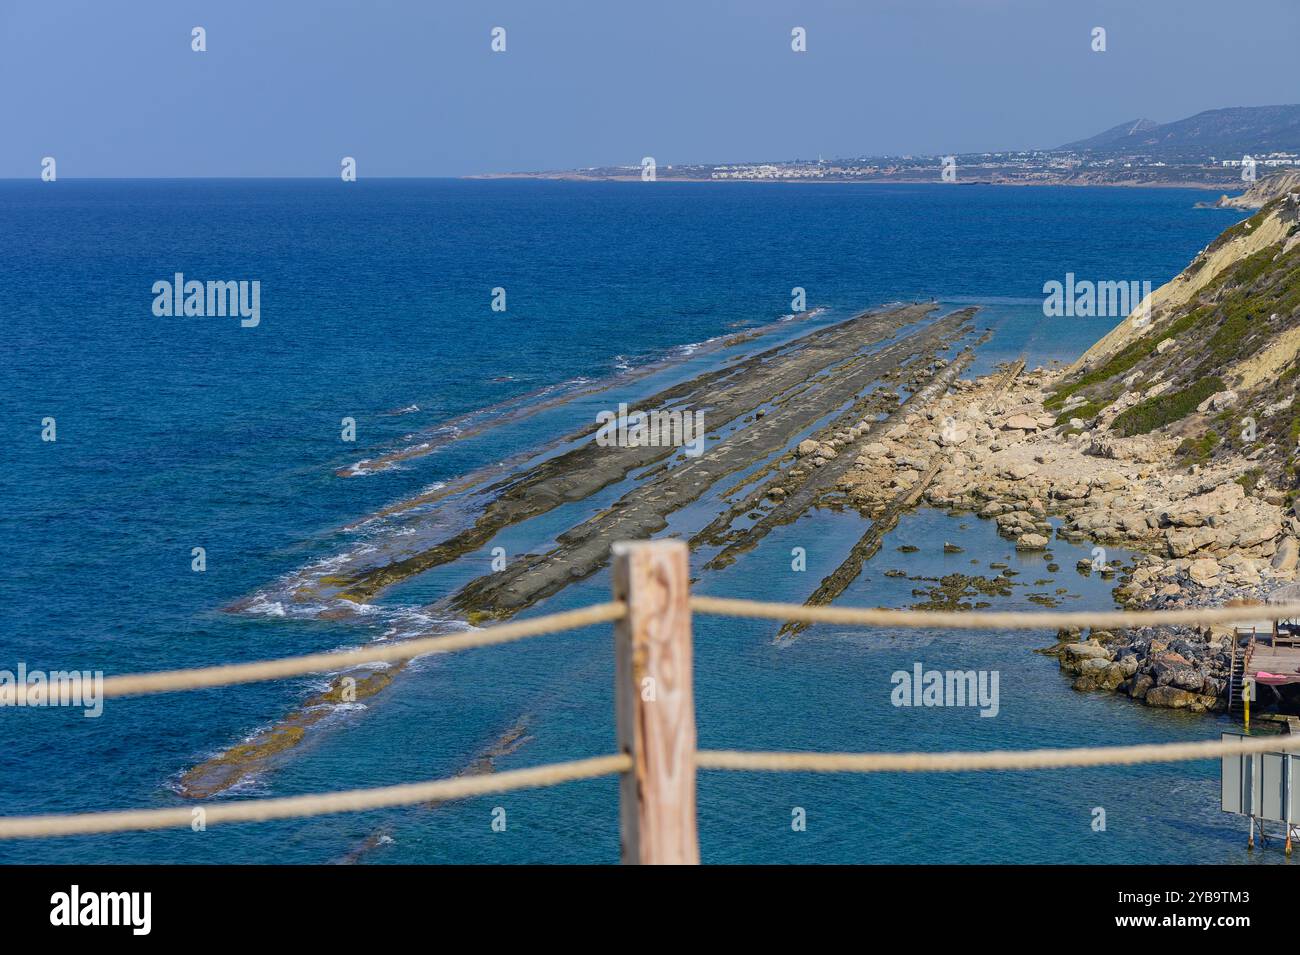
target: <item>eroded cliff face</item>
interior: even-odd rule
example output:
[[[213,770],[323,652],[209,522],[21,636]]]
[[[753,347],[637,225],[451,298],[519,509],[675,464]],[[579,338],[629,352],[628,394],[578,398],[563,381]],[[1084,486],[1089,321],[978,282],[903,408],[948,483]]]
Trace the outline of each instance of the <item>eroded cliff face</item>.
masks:
[[[1146,303],[1142,303],[1128,316],[1080,357],[1070,368],[1071,373],[1100,368],[1121,351],[1143,337],[1159,333],[1185,314],[1190,304],[1228,272],[1262,251],[1285,243],[1294,237],[1297,207],[1284,193],[1251,218],[1228,229],[1198,255],[1184,271],[1152,293],[1148,318]]]
[[[1246,210],[1256,210],[1287,193],[1300,191],[1300,170],[1289,170],[1272,174],[1254,183],[1243,194],[1233,197],[1223,195],[1213,206],[1220,208],[1232,208]]]
[[[1079,430],[1121,437],[1147,434],[1178,440],[1175,465],[1188,467],[1238,457],[1252,487],[1261,481],[1293,499],[1297,484],[1297,443],[1300,439],[1300,408],[1295,401],[1300,377],[1300,203],[1286,193],[1225,232],[1198,255],[1184,272],[1154,292],[1150,319],[1144,322],[1140,310],[1127,318],[1072,365],[1045,404],[1062,423],[1071,422]]]

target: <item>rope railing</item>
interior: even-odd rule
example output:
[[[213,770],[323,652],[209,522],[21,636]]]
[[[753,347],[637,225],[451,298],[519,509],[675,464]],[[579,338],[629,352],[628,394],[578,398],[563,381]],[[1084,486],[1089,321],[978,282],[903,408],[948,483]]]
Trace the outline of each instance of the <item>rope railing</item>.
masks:
[[[1300,604],[1250,605],[1142,611],[1004,612],[971,611],[932,611],[834,607],[695,596],[690,598],[690,610],[703,614],[734,617],[878,627],[951,629],[1029,629],[1091,627],[1095,629],[1225,623],[1300,618]]]
[[[407,660],[420,656],[452,652],[513,642],[523,639],[618,620],[626,613],[626,606],[617,601],[491,627],[473,632],[397,641],[386,645],[222,666],[187,669],[111,677],[104,680],[102,696],[107,698],[162,693],[272,680],[338,670],[366,664]]]
[[[698,751],[696,763],[697,769],[767,772],[859,773],[894,772],[914,773],[945,772],[1022,771],[1194,761],[1232,756],[1300,750],[1300,735],[1280,735],[1251,739],[1139,745],[960,752],[856,753]]]
[[[197,811],[202,811],[204,825],[313,817],[454,800],[511,791],[549,787],[568,782],[625,773],[633,767],[631,757],[624,753],[501,772],[331,793],[211,804],[201,807],[0,817],[0,840],[191,827]],[[696,769],[723,771],[833,773],[1026,771],[1189,761],[1300,749],[1300,735],[1248,739],[1126,746],[934,753],[838,753],[727,751],[701,750],[695,753]]]
[[[204,826],[224,823],[255,822],[363,811],[466,798],[481,795],[553,786],[566,782],[620,774],[631,768],[631,758],[625,754],[615,754],[524,769],[381,787],[281,798],[264,798],[173,808],[10,817],[0,817],[0,839],[34,838],[190,827],[200,812]]]
[[[1103,628],[1225,623],[1300,618],[1300,604],[1191,608],[1162,611],[1034,612],[943,612],[829,607],[690,596],[686,545],[667,540],[615,547],[614,601],[471,632],[402,641],[380,646],[231,665],[110,677],[103,682],[103,697],[122,697],[258,682],[494,645],[605,622],[615,622],[619,753],[530,768],[365,789],[144,810],[0,817],[0,840],[189,827],[200,811],[205,825],[308,817],[445,801],[614,775],[622,777],[620,805],[624,862],[699,862],[694,815],[696,770],[833,773],[1022,771],[1185,761],[1300,750],[1300,735],[1160,744],[971,752],[835,753],[698,750],[695,744],[690,635],[691,613],[854,626],[953,629]],[[642,693],[648,679],[658,687],[658,694]]]
[[[386,645],[230,665],[108,677],[103,681],[103,698],[153,694],[266,681],[344,669],[369,663],[400,661],[422,656],[503,644],[529,638],[621,619],[627,613],[625,604],[615,601],[469,632],[399,641]],[[1226,623],[1300,617],[1300,604],[1145,611],[1049,612],[963,612],[824,607],[700,596],[690,597],[690,610],[709,615],[877,627],[949,629],[1043,629],[1090,626],[1095,628]]]

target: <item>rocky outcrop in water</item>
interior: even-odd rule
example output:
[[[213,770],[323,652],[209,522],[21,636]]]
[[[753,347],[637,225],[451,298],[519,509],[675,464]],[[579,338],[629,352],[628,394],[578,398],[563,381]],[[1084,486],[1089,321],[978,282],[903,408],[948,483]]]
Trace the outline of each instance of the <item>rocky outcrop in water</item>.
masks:
[[[1217,208],[1227,208],[1249,210],[1259,209],[1268,203],[1288,193],[1300,191],[1300,171],[1287,170],[1269,175],[1253,184],[1243,193],[1237,196],[1222,195],[1216,202],[1203,204]]]
[[[1174,634],[1147,630],[1116,634],[1106,631],[1093,631],[1085,640],[1078,629],[1058,631],[1056,645],[1039,652],[1058,657],[1062,673],[1072,677],[1073,689],[1080,691],[1114,691],[1151,706],[1188,710],[1192,712],[1222,711],[1227,705],[1226,693],[1229,666],[1228,637],[1205,638],[1193,632]]]
[[[1295,577],[1300,541],[1300,522],[1281,488],[1257,481],[1247,492],[1240,455],[1188,467],[1177,462],[1175,440],[1161,435],[1116,436],[1101,425],[1115,414],[1103,414],[1082,432],[1068,421],[1057,423],[1043,404],[1065,373],[1040,368],[1023,375],[991,404],[998,377],[958,383],[953,392],[905,420],[905,426],[865,447],[840,485],[857,505],[874,514],[916,467],[939,466],[925,496],[927,503],[996,521],[1000,533],[1022,552],[1042,551],[1055,537],[1096,544],[1092,558],[1079,561],[1077,572],[1116,579],[1116,600],[1130,608],[1172,608],[1261,599],[1274,587]],[[1202,712],[1225,707],[1230,630],[1165,629],[1126,632],[1062,632],[1051,649],[1076,690],[1118,692],[1151,705]],[[1107,552],[1108,544],[1140,553],[1128,566],[1120,566]]]

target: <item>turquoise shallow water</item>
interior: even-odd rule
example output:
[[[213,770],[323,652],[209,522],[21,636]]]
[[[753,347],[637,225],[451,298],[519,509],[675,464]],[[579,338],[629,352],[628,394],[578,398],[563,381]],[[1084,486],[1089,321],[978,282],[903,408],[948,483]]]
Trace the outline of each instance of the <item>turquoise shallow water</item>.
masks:
[[[1168,279],[1233,218],[1191,208],[1199,194],[1185,191],[724,185],[407,182],[189,182],[0,183],[0,421],[6,437],[0,515],[0,667],[87,668],[118,672],[216,663],[357,645],[484,568],[484,553],[385,593],[381,618],[360,623],[225,614],[220,608],[307,564],[368,540],[339,529],[385,505],[586,423],[596,398],[482,433],[382,475],[343,481],[332,472],[463,415],[559,383],[602,379],[709,338],[780,319],[799,284],[824,323],[888,301],[937,297],[945,307],[987,302],[975,324],[996,329],[980,368],[1025,351],[1032,361],[1071,357],[1106,330],[1106,320],[1045,320],[1037,304],[1043,282],[1071,272],[1100,279]],[[696,622],[698,719],[701,745],[806,749],[954,749],[1203,738],[1215,723],[1072,693],[1050,660],[1027,652],[1047,634],[858,635],[819,628],[779,649],[767,624],[704,619]],[[701,842],[708,861],[1243,861],[1239,826],[1217,812],[1217,768],[1199,765],[1106,771],[913,778],[711,775],[700,781]],[[612,660],[608,627],[420,663],[370,705],[342,713],[279,769],[242,787],[238,795],[282,795],[447,775],[523,718],[527,739],[501,768],[609,751],[612,744]],[[379,832],[388,836],[366,861],[613,861],[617,856],[615,781],[605,780],[449,806],[205,831],[122,835],[0,847],[0,861],[334,861]],[[176,805],[176,774],[278,717],[309,693],[313,681],[116,702],[96,721],[65,710],[0,710],[0,813]],[[699,584],[705,593],[802,600],[865,527],[855,515],[821,512],[776,533],[758,550]],[[936,576],[936,566],[973,572],[1010,551],[985,523],[924,511],[906,518],[843,603],[909,603],[912,584],[882,576],[889,566]],[[1001,674],[1001,714],[889,706],[890,674],[918,662],[934,668],[997,669]],[[262,281],[262,324],[154,317],[150,286],[174,274]],[[1073,574],[1073,550],[1057,545],[1068,606],[1106,606],[1107,587]],[[536,549],[571,522],[571,512],[506,532],[508,550]],[[605,599],[604,573],[547,601],[537,613]],[[357,443],[338,440],[343,415],[357,419]],[[208,571],[190,572],[191,547],[207,548]],[[58,442],[40,442],[40,420],[57,418]],[[494,286],[508,289],[506,314],[489,311]],[[808,548],[808,570],[788,569],[793,546]],[[1090,831],[1092,807],[1107,808],[1108,832]],[[491,808],[507,808],[507,832],[491,832]],[[793,806],[807,810],[807,832],[789,830]],[[942,556],[942,540],[959,540],[967,553]],[[1005,606],[1028,606],[1020,587]]]

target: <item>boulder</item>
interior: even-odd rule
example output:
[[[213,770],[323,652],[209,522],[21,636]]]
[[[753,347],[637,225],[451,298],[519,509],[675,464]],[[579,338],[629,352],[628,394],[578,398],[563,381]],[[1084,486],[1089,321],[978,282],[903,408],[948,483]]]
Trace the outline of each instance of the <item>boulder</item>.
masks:
[[[1152,688],[1145,694],[1144,699],[1147,705],[1170,708],[1185,708],[1199,702],[1196,694],[1170,686],[1157,686]]]
[[[1134,699],[1144,699],[1155,683],[1149,675],[1139,673],[1134,676],[1129,687],[1129,696]]]
[[[1087,661],[1072,685],[1075,690],[1084,692],[1098,690],[1114,691],[1123,681],[1124,677],[1120,666],[1100,659],[1094,659]]]
[[[1270,564],[1274,570],[1285,573],[1296,570],[1298,556],[1300,558],[1300,544],[1295,537],[1287,536],[1281,540]]]
[[[1037,431],[1039,427],[1038,422],[1033,418],[1026,414],[1015,414],[1006,419],[1001,426],[1001,430],[1008,431],[1016,430],[1021,431]]]
[[[1128,488],[1129,480],[1123,475],[1114,471],[1106,471],[1095,476],[1091,479],[1090,483],[1094,491],[1120,491]]]
[[[1109,650],[1097,644],[1089,642],[1070,643],[1063,647],[1062,658],[1077,661],[1080,665],[1084,661],[1090,659],[1104,659],[1109,661]]]
[[[1077,674],[1083,672],[1085,666],[1095,660],[1103,666],[1110,663],[1110,655],[1108,651],[1091,643],[1068,643],[1063,645],[1058,645],[1057,651],[1059,667],[1065,672]]]
[[[1216,560],[1207,557],[1193,560],[1188,568],[1188,576],[1191,581],[1201,586],[1211,586],[1218,582],[1220,567]]]
[[[1100,673],[1099,680],[1100,688],[1110,691],[1116,690],[1125,680],[1129,674],[1125,674],[1124,666],[1120,663],[1111,663]]]
[[[1258,546],[1271,541],[1283,532],[1280,525],[1268,519],[1257,519],[1251,515],[1243,515],[1239,518],[1234,514],[1235,520],[1227,521],[1224,528],[1232,546],[1243,548]]]
[[[1213,394],[1197,405],[1197,411],[1203,413],[1209,410],[1217,412],[1233,406],[1237,403],[1238,393],[1232,390],[1225,390]]]
[[[1171,528],[1166,531],[1166,543],[1170,557],[1182,558],[1216,542],[1218,536],[1212,527],[1201,527],[1178,530]]]
[[[1021,481],[1037,473],[1038,469],[1035,465],[1021,462],[1015,462],[1006,467],[1002,473],[1006,479],[1014,481]]]
[[[1188,708],[1192,712],[1204,712],[1219,708],[1218,704],[1219,700],[1216,696],[1208,694],[1198,694]]]
[[[1015,546],[1017,550],[1042,550],[1046,548],[1049,542],[1047,538],[1039,534],[1029,533],[1022,536],[1017,540]]]
[[[1204,677],[1195,667],[1190,665],[1180,654],[1166,654],[1155,662],[1151,669],[1151,674],[1157,687],[1172,687],[1193,692],[1200,692],[1204,684]]]

